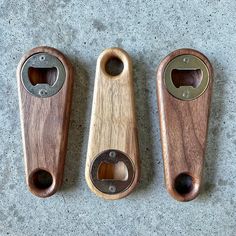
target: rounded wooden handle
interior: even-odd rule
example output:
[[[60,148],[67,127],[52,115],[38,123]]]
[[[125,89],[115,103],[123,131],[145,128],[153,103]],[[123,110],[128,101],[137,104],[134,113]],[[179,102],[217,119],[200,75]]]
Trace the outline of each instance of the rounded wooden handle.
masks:
[[[87,183],[91,190],[101,197],[108,199],[119,199],[128,195],[134,188],[138,182],[139,174],[139,156],[136,117],[135,110],[131,60],[129,56],[124,50],[117,48],[110,48],[102,52],[98,59],[97,63],[93,102],[89,138],[85,174]]]
[[[193,199],[198,195],[201,182],[205,148],[206,144],[208,123],[209,112],[211,96],[213,71],[210,62],[204,55],[197,51],[192,49],[179,49],[168,55],[161,63],[157,72],[157,91],[159,111],[162,146],[166,185],[169,193],[176,199],[180,201],[189,201]]]
[[[63,178],[63,174],[66,151],[69,122],[72,95],[73,77],[73,70],[69,61],[61,52],[54,48],[42,46],[32,49],[23,56],[18,66],[17,73],[18,86],[20,105],[22,132],[24,151],[24,156],[26,179],[29,190],[35,195],[39,197],[49,197],[57,191],[61,184]]]

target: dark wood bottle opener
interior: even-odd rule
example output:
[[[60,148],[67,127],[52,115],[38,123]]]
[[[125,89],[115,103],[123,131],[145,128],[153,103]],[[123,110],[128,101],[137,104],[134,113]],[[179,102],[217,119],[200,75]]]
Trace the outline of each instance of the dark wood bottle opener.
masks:
[[[91,190],[101,197],[108,199],[119,199],[128,195],[134,188],[138,182],[139,174],[139,153],[137,135],[137,128],[135,110],[131,60],[129,56],[124,50],[117,48],[111,48],[105,50],[99,57],[97,63],[96,75],[93,102],[89,138],[86,166],[86,181]]]
[[[212,67],[209,61],[204,55],[197,51],[190,49],[181,49],[173,52],[166,57],[161,63],[158,69],[157,76],[157,86],[162,146],[165,174],[166,185],[169,192],[174,198],[180,201],[189,201],[193,199],[198,195],[200,186],[204,161],[204,157],[207,135],[208,121],[212,87],[213,72]]]
[[[60,186],[63,178],[63,174],[66,151],[69,122],[72,94],[73,78],[72,67],[70,63],[64,55],[56,49],[48,47],[38,47],[31,50],[23,56],[18,66],[17,73],[20,107],[22,131],[24,151],[24,157],[26,176],[26,181],[30,191],[37,196],[42,197],[46,197],[50,196],[56,192]]]

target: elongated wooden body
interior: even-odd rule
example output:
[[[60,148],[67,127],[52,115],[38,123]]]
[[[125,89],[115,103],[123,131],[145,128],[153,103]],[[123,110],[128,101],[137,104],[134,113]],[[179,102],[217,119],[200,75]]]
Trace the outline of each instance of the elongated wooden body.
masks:
[[[108,199],[118,199],[127,196],[134,188],[138,182],[139,174],[139,152],[137,134],[137,128],[135,111],[134,94],[132,75],[132,67],[131,60],[127,53],[123,50],[118,48],[110,48],[102,52],[97,61],[95,84],[92,109],[91,121],[86,164],[86,181],[91,190],[101,197]],[[123,70],[119,75],[113,76],[106,71],[106,66],[109,60],[116,58],[123,62]],[[104,164],[104,169],[100,166]],[[123,175],[124,179],[120,180]],[[101,174],[101,179],[98,178]]]
[[[46,47],[38,47],[31,50],[23,56],[18,66],[17,73],[21,119],[23,144],[24,148],[24,157],[26,177],[26,181],[30,191],[37,196],[42,197],[46,197],[50,196],[56,192],[60,186],[63,178],[63,174],[66,152],[69,121],[72,95],[73,77],[73,72],[71,64],[63,54],[54,48]],[[54,95],[47,97],[47,92],[53,92],[53,84],[58,83],[59,76],[64,82],[58,84],[62,87]],[[50,60],[57,60],[61,67],[60,70],[56,67],[52,66]],[[28,61],[35,57],[29,68],[24,72]],[[37,90],[41,86],[48,88],[48,91],[41,89]],[[26,89],[29,85],[29,91]],[[26,80],[25,77],[31,78]],[[36,90],[40,93],[35,93]],[[47,57],[49,58],[47,62]],[[63,73],[59,75],[62,71]]]
[[[198,195],[200,186],[204,161],[204,156],[206,144],[209,112],[211,96],[213,71],[210,63],[204,55],[197,51],[190,49],[181,49],[173,52],[166,57],[161,63],[157,72],[157,91],[159,111],[162,146],[166,185],[169,193],[176,199],[180,201],[188,201],[193,199]],[[183,100],[175,97],[168,90],[165,81],[165,75],[167,66],[173,59],[185,55],[195,57],[203,63],[202,66],[207,68],[204,75],[208,80],[208,84],[205,91],[199,96],[191,100],[184,100],[189,93],[183,93]],[[179,80],[180,88],[183,89],[183,78],[188,85],[197,86],[195,82],[198,76],[198,68],[188,68],[187,64],[182,66],[180,61],[180,66],[183,67],[181,71],[178,67],[174,74],[176,72],[175,79]],[[185,57],[182,63],[188,63]],[[189,86],[187,87],[194,91],[194,89]],[[173,70],[171,71],[173,77],[174,77]]]

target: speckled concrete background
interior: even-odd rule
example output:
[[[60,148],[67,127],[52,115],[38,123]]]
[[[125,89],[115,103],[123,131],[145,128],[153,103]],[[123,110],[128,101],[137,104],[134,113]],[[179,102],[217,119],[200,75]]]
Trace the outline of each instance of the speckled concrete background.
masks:
[[[56,0],[26,1],[0,0],[0,156],[0,235],[7,235],[177,235],[236,235],[236,103],[235,99],[236,81],[236,2],[228,0],[204,0],[182,1],[178,0],[120,1],[97,1]],[[208,56],[214,67],[216,76],[215,80],[206,159],[204,184],[200,196],[194,201],[187,203],[179,203],[169,196],[164,185],[156,96],[155,83],[156,68],[162,58],[175,49],[189,46],[201,51]],[[37,45],[49,45],[59,49],[69,56],[76,70],[76,77],[74,89],[73,106],[64,181],[61,191],[47,199],[40,199],[28,192],[25,184],[16,77],[14,72],[23,53]],[[97,197],[88,189],[84,177],[84,172],[94,80],[96,59],[104,48],[118,46],[124,48],[133,58],[136,98],[142,166],[142,176],[140,186],[128,197],[118,201],[106,201]]]

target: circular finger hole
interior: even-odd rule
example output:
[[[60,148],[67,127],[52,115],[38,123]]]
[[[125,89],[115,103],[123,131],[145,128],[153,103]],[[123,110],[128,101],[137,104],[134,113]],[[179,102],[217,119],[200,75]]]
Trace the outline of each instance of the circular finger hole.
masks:
[[[34,173],[33,173],[31,181],[35,188],[42,190],[49,188],[52,184],[53,182],[53,178],[51,174],[48,171],[42,170],[41,169],[39,170]]]
[[[181,173],[180,176],[179,174],[175,180],[175,186],[174,186],[176,191],[181,195],[185,195],[190,193],[193,189],[193,180],[192,176],[189,176],[191,175],[185,173]]]
[[[115,76],[120,75],[124,68],[124,65],[122,61],[117,57],[110,57],[112,58],[108,59],[105,65],[105,69],[106,73],[112,76]]]

